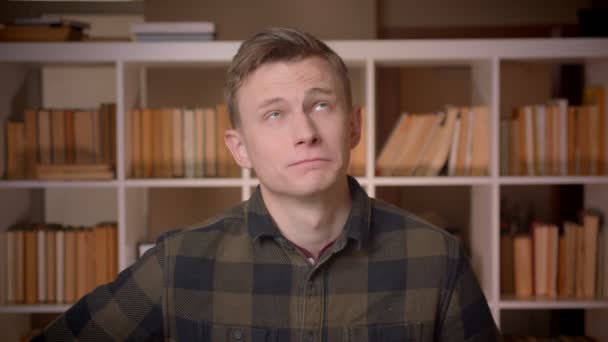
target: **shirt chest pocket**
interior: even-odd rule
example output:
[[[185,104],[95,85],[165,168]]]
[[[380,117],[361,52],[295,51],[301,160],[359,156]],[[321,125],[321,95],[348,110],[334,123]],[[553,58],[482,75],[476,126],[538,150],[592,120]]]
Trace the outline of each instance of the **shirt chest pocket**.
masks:
[[[349,331],[347,341],[352,342],[418,342],[422,341],[422,324],[419,322],[408,322],[404,323],[378,324],[373,325],[359,326],[348,328]]]

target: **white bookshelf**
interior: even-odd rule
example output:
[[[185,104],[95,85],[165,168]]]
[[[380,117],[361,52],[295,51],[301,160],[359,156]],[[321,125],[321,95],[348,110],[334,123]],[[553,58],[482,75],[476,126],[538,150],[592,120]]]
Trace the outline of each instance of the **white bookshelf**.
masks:
[[[472,262],[497,323],[501,323],[501,312],[505,310],[564,309],[586,309],[591,322],[608,321],[608,301],[517,300],[500,297],[499,244],[500,195],[502,186],[512,186],[580,184],[585,186],[585,202],[581,206],[598,205],[608,209],[608,176],[578,177],[516,177],[500,175],[499,134],[501,67],[502,63],[562,63],[572,61],[585,63],[589,82],[608,85],[608,39],[501,39],[493,40],[332,41],[328,43],[344,58],[355,78],[353,90],[356,102],[366,107],[367,121],[367,161],[365,175],[357,178],[373,197],[379,187],[467,187],[471,196],[462,200],[470,203],[468,238],[472,254]],[[28,72],[44,70],[51,67],[75,70],[91,68],[110,74],[111,84],[106,86],[117,105],[117,173],[116,180],[105,182],[0,181],[0,203],[9,203],[0,210],[0,231],[4,230],[20,215],[31,215],[29,195],[32,191],[53,192],[44,196],[48,202],[79,189],[110,191],[114,200],[106,203],[114,217],[102,217],[118,221],[119,241],[119,269],[123,269],[136,261],[136,244],[146,237],[148,192],[154,189],[171,188],[216,189],[228,188],[240,191],[239,201],[247,199],[257,182],[247,170],[238,178],[172,179],[129,179],[130,157],[129,133],[131,125],[128,113],[132,107],[150,105],[154,100],[146,85],[150,70],[159,69],[199,68],[221,74],[237,50],[240,42],[217,42],[197,43],[0,43],[0,123],[4,124],[10,111],[13,98],[24,84],[30,95],[25,102],[29,106],[63,105],[72,107],[83,105],[71,94],[66,92],[59,103],[44,96],[36,96],[37,86],[27,79]],[[484,177],[378,177],[374,176],[376,142],[375,130],[381,115],[376,113],[376,70],[383,66],[414,67],[433,67],[454,66],[466,68],[471,80],[471,104],[487,105],[490,109],[490,162],[489,175]],[[0,322],[6,316],[18,321],[26,318],[28,313],[63,312],[68,305],[0,305]],[[4,129],[0,135],[0,170],[4,170]],[[0,256],[0,273],[5,274],[5,254]],[[0,293],[4,294],[5,281],[0,284]],[[602,330],[592,326],[588,330],[594,333]],[[54,89],[52,93],[61,94],[62,89]],[[20,200],[11,200],[17,194]]]

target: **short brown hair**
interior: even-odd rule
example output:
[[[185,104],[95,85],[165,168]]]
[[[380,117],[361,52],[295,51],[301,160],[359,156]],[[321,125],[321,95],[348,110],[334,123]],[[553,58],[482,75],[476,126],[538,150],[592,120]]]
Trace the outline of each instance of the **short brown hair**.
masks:
[[[263,64],[282,61],[297,61],[309,57],[319,57],[328,62],[337,74],[342,82],[348,109],[352,108],[352,99],[350,83],[347,69],[342,59],[324,43],[309,33],[289,28],[269,28],[256,34],[249,39],[243,42],[228,68],[224,92],[232,126],[236,128],[240,125],[240,120],[237,102],[237,92],[246,78],[259,67]]]

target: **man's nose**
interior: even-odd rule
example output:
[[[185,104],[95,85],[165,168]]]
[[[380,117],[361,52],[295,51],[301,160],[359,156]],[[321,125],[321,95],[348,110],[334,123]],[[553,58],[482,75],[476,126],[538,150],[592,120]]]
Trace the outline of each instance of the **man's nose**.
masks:
[[[306,113],[302,112],[293,116],[292,129],[294,140],[294,145],[303,145],[319,143],[320,139],[316,125],[315,121]]]

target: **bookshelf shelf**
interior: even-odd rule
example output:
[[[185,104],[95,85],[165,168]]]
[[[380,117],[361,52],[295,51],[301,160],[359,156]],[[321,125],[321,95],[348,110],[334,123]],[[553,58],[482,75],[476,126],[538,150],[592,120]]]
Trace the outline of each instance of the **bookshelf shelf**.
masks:
[[[499,302],[499,307],[502,309],[511,309],[515,310],[528,309],[608,309],[608,299],[590,300],[575,300],[565,299],[561,300],[543,299],[521,300],[513,299],[504,299]]]
[[[72,305],[68,304],[38,304],[34,305],[10,305],[0,306],[0,314],[7,314],[40,313],[60,313],[65,311]]]
[[[496,322],[500,325],[503,310],[580,309],[601,312],[599,320],[605,322],[608,315],[608,300],[573,301],[569,300],[521,300],[500,297],[500,197],[510,185],[532,188],[536,185],[583,185],[585,198],[581,207],[599,207],[608,213],[608,176],[500,176],[500,120],[510,105],[522,104],[519,97],[509,97],[502,94],[525,92],[526,78],[505,85],[506,71],[512,64],[535,67],[549,63],[552,67],[571,62],[585,64],[585,83],[608,87],[608,39],[543,39],[329,41],[329,45],[344,58],[353,79],[353,97],[357,105],[364,106],[367,119],[365,173],[356,177],[372,197],[378,195],[402,199],[413,193],[415,202],[425,197],[444,200],[447,208],[454,210],[456,201],[464,206],[455,213],[463,217],[464,236],[471,248],[472,263],[488,301]],[[35,107],[95,107],[104,102],[116,102],[116,179],[109,181],[0,181],[0,233],[16,221],[25,218],[59,218],[72,224],[83,224],[84,220],[110,219],[118,223],[118,265],[121,270],[135,262],[137,244],[147,239],[153,241],[151,234],[197,216],[216,214],[229,203],[247,199],[258,182],[254,175],[245,170],[239,178],[149,179],[130,179],[131,159],[132,109],[154,107],[214,106],[221,102],[220,79],[241,43],[237,41],[196,43],[75,42],[71,43],[0,43],[0,126],[24,109],[14,104]],[[465,105],[487,106],[489,110],[490,155],[488,177],[380,177],[375,174],[377,145],[387,138],[381,129],[390,123],[386,116],[397,114],[380,112],[385,97],[377,91],[384,67],[438,72],[448,78],[464,74]],[[0,314],[20,314],[19,321],[27,322],[29,313],[58,313],[67,309],[69,305],[0,305]],[[4,147],[5,131],[0,130],[0,175],[5,172]],[[0,279],[5,280],[6,254],[0,253]],[[41,69],[42,80],[27,78],[32,69]],[[68,88],[54,86],[47,76],[58,77]],[[167,196],[182,202],[167,206]],[[103,79],[91,91],[91,79]],[[0,283],[0,295],[4,296],[6,284]],[[94,68],[94,74],[84,74],[88,68]],[[43,189],[47,191],[24,191],[18,189]],[[550,93],[549,85],[540,90]],[[69,206],[61,201],[70,198]],[[608,340],[605,334],[599,340]]]
[[[40,188],[114,188],[118,187],[119,182],[115,180],[111,181],[42,181],[32,180],[14,181],[0,180],[0,189]]]
[[[487,185],[492,184],[492,178],[488,177],[376,177],[371,181],[377,186],[429,186],[460,185]]]
[[[608,176],[542,176],[516,177],[505,176],[499,178],[499,184],[504,185],[555,185],[578,184],[582,185],[589,184],[608,184]]]

